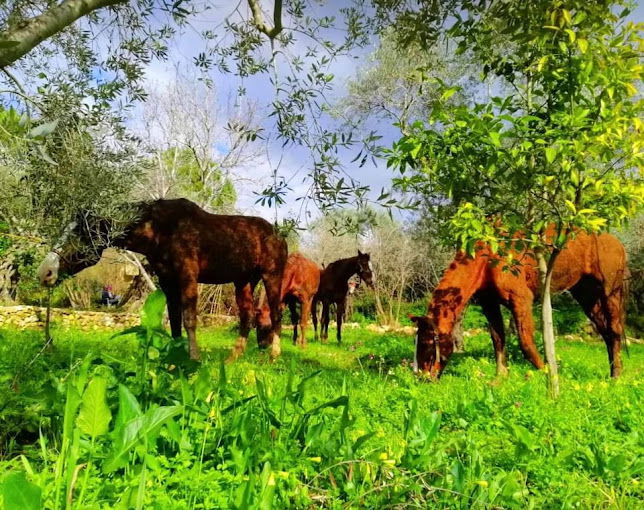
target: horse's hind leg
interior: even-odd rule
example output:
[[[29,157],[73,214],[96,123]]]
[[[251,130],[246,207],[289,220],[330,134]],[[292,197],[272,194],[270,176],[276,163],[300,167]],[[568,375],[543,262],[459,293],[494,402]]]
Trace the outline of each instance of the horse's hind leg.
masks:
[[[621,351],[621,337],[623,333],[622,314],[622,288],[607,297],[601,284],[595,279],[587,277],[578,282],[570,291],[573,296],[579,303],[586,314],[604,340],[606,345],[609,359],[611,376],[615,378],[619,376],[622,370]]]
[[[300,328],[300,334],[301,336],[300,345],[305,346],[307,342],[306,337],[306,331],[308,322],[308,318],[311,312],[311,308],[312,298],[308,297],[304,297],[302,301],[301,307]]]
[[[298,330],[300,318],[298,315],[297,304],[297,300],[291,296],[290,296],[288,300],[288,304],[291,318],[291,322],[293,325],[293,344],[297,346],[298,340]]]
[[[506,375],[508,371],[507,364],[505,346],[505,331],[499,301],[493,298],[480,298],[479,301],[483,312],[488,321],[492,340],[495,351],[497,375]]]
[[[239,357],[245,350],[251,326],[254,308],[253,303],[253,292],[257,281],[252,281],[247,283],[235,283],[235,295],[239,313],[240,320],[239,329],[239,336],[234,346],[229,360],[233,360]]]
[[[534,322],[532,314],[532,299],[527,296],[519,296],[513,295],[510,300],[510,308],[513,314],[516,324],[520,347],[526,359],[532,363],[535,368],[542,369],[544,364],[534,342]]]

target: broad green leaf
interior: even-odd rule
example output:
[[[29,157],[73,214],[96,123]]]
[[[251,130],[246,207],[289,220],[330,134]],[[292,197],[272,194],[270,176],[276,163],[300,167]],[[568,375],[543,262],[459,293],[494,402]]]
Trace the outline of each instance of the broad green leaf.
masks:
[[[54,166],[58,166],[58,163],[54,160],[52,158],[48,153],[44,145],[37,143],[36,145],[39,153],[43,160],[50,164]]]
[[[114,427],[118,428],[135,418],[140,416],[143,414],[136,398],[126,386],[119,384],[119,408]]]
[[[58,120],[53,120],[55,121],[47,122],[43,123],[35,127],[29,131],[28,136],[33,138],[46,136],[54,132],[58,124]]]
[[[67,382],[67,390],[64,413],[63,428],[63,437],[71,441],[72,437],[73,427],[78,409],[81,402],[81,398],[79,393],[75,386],[71,382]]]
[[[106,388],[107,384],[105,379],[101,377],[94,377],[89,383],[83,395],[80,412],[76,422],[80,430],[91,437],[95,438],[108,432],[108,426],[112,416],[109,408],[106,402]]]
[[[0,491],[4,503],[3,510],[39,510],[42,508],[41,499],[41,488],[27,480],[24,472],[17,472],[11,473],[5,477],[0,486]]]
[[[442,92],[441,98],[444,102],[445,101],[451,97],[452,95],[458,91],[458,88],[457,87],[454,87],[446,89],[443,93]]]
[[[159,289],[158,289],[148,296],[141,312],[141,324],[146,328],[153,329],[162,328],[163,313],[164,313],[166,305],[166,298],[164,293]]]
[[[551,163],[555,160],[557,153],[558,152],[556,148],[552,147],[547,147],[545,150],[545,154],[547,162]]]
[[[115,443],[113,451],[110,457],[104,465],[104,470],[109,473],[122,466],[127,460],[128,455],[141,440],[149,441],[156,433],[160,427],[175,416],[183,412],[184,406],[166,406],[149,409],[143,416],[138,416],[125,424]]]
[[[0,49],[6,49],[14,47],[20,44],[20,42],[19,41],[11,40],[3,40],[5,41],[0,41]]]
[[[566,10],[567,9],[562,9],[561,14],[562,12],[562,16],[566,23],[569,25],[572,23],[572,19],[570,11]]]
[[[577,40],[577,44],[581,53],[586,53],[586,52],[588,48],[588,42],[587,40],[582,38],[578,38]]]

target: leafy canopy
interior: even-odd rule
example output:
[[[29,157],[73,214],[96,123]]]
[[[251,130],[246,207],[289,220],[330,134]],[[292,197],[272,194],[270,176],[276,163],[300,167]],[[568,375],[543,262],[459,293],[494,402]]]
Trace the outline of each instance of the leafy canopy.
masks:
[[[447,99],[459,89],[446,84],[443,88],[443,104],[433,109],[427,122],[415,122],[410,133],[395,143],[388,162],[402,174],[393,181],[398,190],[416,192],[432,198],[436,204],[452,207],[443,218],[445,236],[473,253],[477,240],[489,241],[494,248],[520,230],[534,247],[546,245],[561,248],[572,231],[596,232],[621,224],[644,204],[644,188],[642,180],[642,102],[637,87],[642,75],[640,25],[624,21],[629,10],[615,11],[623,2],[566,2],[554,1],[530,2],[508,1],[486,9],[473,2],[464,2],[448,35],[456,41],[461,51],[471,50],[495,93],[485,100],[468,105],[451,105]],[[554,224],[559,235],[552,239],[545,236],[547,225]]]

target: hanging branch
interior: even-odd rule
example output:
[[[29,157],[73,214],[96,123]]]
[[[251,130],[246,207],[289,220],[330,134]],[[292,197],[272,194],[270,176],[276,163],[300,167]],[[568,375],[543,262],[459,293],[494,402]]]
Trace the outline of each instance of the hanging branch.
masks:
[[[262,10],[261,9],[260,0],[248,0],[248,4],[251,10],[253,18],[253,24],[257,29],[268,37],[271,41],[277,37],[281,32],[283,28],[282,21],[282,0],[275,0],[274,6],[273,23],[273,27],[271,27],[265,23]]]

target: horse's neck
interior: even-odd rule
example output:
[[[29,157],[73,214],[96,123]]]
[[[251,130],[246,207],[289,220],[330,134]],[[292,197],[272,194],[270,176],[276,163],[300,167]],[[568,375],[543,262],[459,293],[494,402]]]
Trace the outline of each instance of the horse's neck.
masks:
[[[463,254],[459,254],[445,272],[441,280],[434,291],[428,307],[428,315],[432,316],[440,333],[451,333],[456,322],[472,297],[482,286],[488,259],[480,255],[473,259],[468,257]]]
[[[337,272],[337,280],[338,284],[346,284],[351,277],[358,272],[357,261],[357,257],[352,257],[354,258],[345,259],[341,265],[340,263]]]

